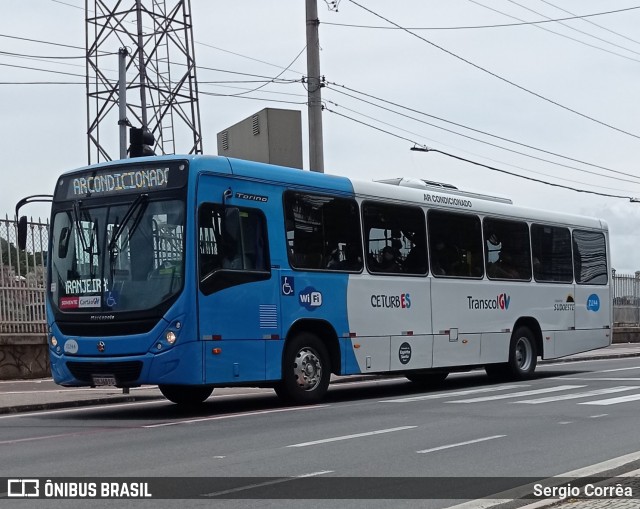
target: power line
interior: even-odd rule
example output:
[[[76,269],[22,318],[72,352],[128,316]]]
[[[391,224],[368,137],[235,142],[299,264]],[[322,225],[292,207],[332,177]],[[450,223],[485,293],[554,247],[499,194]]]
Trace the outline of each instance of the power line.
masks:
[[[619,198],[629,200],[634,200],[635,198],[628,196],[617,195],[576,188],[569,186],[549,182],[539,179],[522,175],[495,167],[481,163],[446,152],[428,147],[423,146],[419,150],[427,152],[436,152],[456,159],[462,161],[506,174],[538,183],[555,187],[570,190],[576,192],[596,195],[613,198]],[[337,112],[325,107],[324,110],[339,116],[381,132],[402,140],[408,141],[416,146],[420,144],[408,138],[396,134],[386,130]]]
[[[428,30],[432,31],[439,30],[458,30],[481,29],[509,27],[543,24],[571,20],[600,16],[628,11],[638,9],[640,9],[640,6],[584,15],[576,15],[558,7],[558,9],[573,15],[569,17],[532,21],[522,21],[517,23],[486,25],[463,26],[441,27],[406,27],[410,30]],[[321,22],[321,24],[335,26],[372,29],[394,30],[403,29],[399,27],[377,26],[326,22]]]
[[[628,196],[617,195],[582,189],[572,187],[560,184],[553,183],[531,177],[521,175],[475,161],[436,149],[425,147],[426,151],[439,153],[458,160],[506,174],[516,177],[543,184],[576,192],[596,195],[605,197],[626,199],[627,200],[635,200],[635,198]]]
[[[337,107],[356,114],[362,117],[367,118],[383,125],[388,126],[400,131],[417,136],[421,139],[425,139],[435,143],[453,148],[472,155],[480,157],[484,159],[502,164],[534,174],[553,178],[557,180],[574,183],[575,185],[576,181],[571,179],[560,177],[556,175],[550,175],[546,173],[536,171],[503,161],[498,160],[447,144],[424,136],[419,134],[370,116],[331,101],[324,101]],[[603,189],[618,191],[626,191],[621,189],[604,186],[593,186]],[[338,113],[332,110],[331,109],[331,113]],[[373,127],[368,124],[364,124],[371,127]],[[635,184],[640,184],[636,182]]]
[[[559,24],[568,28],[569,29],[595,39],[606,43],[618,48],[628,51],[635,54],[640,55],[640,52],[635,51],[592,34],[574,27],[566,23],[560,22]],[[534,10],[519,3],[514,0],[506,0],[511,3],[536,14],[543,17],[548,18],[548,17]]]
[[[258,100],[279,103],[291,104],[300,105],[305,105],[308,103],[305,101],[290,101],[280,100],[265,98],[255,97],[251,97],[234,94],[223,94],[211,92],[207,92],[200,90],[199,93],[205,95],[215,97],[222,97],[242,99],[253,100]]]
[[[3,55],[21,58],[38,59],[46,59],[44,60],[53,59],[86,59],[86,55],[78,56],[49,56],[35,55],[19,53],[8,52],[4,51],[0,51],[0,54]]]
[[[616,52],[584,41],[556,31],[538,25],[534,25],[535,27],[560,37],[571,40],[585,46],[601,51],[635,62],[640,62],[638,59],[625,55]],[[475,0],[467,0],[470,2],[489,10],[513,19],[522,21],[522,19],[499,10],[481,3]],[[560,23],[569,28],[574,29],[568,25]],[[633,53],[635,51],[622,48]],[[591,35],[583,31],[586,35],[591,36]]]
[[[86,82],[62,82],[40,81],[13,81],[11,82],[0,82],[0,85],[86,85]]]
[[[228,85],[221,84],[214,82],[200,82],[199,80],[199,85],[205,84],[206,85],[210,85],[219,88],[226,88],[240,90],[252,91],[252,89]],[[282,95],[296,97],[307,97],[307,94],[299,94],[288,92],[282,92],[267,90],[260,90],[260,93]],[[227,94],[228,97],[234,97],[234,94]]]
[[[552,161],[511,149],[495,144],[467,135],[412,117],[344,92],[338,89],[332,88],[329,85],[334,85],[350,91],[376,100],[397,107],[465,129],[517,145],[561,158],[621,175],[631,177],[636,179],[640,178],[636,175],[615,170],[567,156],[493,134],[439,117],[390,101],[341,85],[331,82],[326,82],[329,87],[328,89],[342,94],[373,106],[399,115],[404,117],[457,135],[475,141],[521,155],[567,168],[607,178],[637,183],[629,180],[603,175],[598,173]]]
[[[51,70],[31,67],[25,66],[14,65],[12,64],[0,63],[0,67],[1,66],[24,69],[44,72],[67,75],[71,76],[80,77],[84,78],[86,76],[83,74],[69,73],[67,72]]]
[[[635,138],[640,140],[640,136],[607,123],[573,109],[529,89],[497,74],[479,65],[444,48],[405,28],[377,13],[365,7],[353,0],[349,0],[351,3],[391,24],[400,28],[409,34],[469,65],[510,85],[551,104],[608,128]]]
[[[193,41],[197,44],[203,46],[236,56],[263,64],[281,69],[283,69],[282,65],[275,64],[262,60],[255,58],[236,52],[228,50],[209,44],[197,41]],[[304,73],[294,70],[290,71],[304,76]]]
[[[593,25],[601,29],[606,31],[637,44],[640,44],[640,42],[636,40],[605,27],[585,18],[584,21]],[[544,3],[553,7],[559,10],[567,13],[573,15],[570,11],[566,10],[545,0],[539,0]]]
[[[235,95],[243,95],[251,93],[259,90],[265,87],[271,83],[275,83],[284,73],[288,71],[291,66],[295,63],[305,50],[306,50],[307,46],[305,45],[302,49],[290,63],[287,67],[282,70],[278,75],[272,78],[265,83],[249,91],[241,92]]]
[[[0,34],[0,37],[26,41],[62,47],[85,50],[84,47],[70,45],[59,43],[55,43],[50,41],[46,41],[15,36],[4,34]]]

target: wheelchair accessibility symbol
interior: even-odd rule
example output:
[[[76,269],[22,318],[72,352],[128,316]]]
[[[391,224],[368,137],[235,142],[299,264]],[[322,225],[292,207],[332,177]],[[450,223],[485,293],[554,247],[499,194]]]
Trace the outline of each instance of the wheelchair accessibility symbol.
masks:
[[[281,292],[283,296],[293,296],[295,292],[294,285],[294,278],[289,276],[281,276]]]

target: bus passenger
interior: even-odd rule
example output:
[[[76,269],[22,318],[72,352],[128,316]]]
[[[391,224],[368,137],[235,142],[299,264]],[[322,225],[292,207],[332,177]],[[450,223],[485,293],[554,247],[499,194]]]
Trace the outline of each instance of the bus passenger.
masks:
[[[402,272],[399,260],[397,258],[395,250],[390,246],[385,246],[381,252],[380,269],[381,272]]]

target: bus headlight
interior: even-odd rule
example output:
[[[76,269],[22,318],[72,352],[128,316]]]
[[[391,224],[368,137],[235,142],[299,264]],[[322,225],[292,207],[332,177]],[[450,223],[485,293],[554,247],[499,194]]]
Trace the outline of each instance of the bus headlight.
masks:
[[[55,336],[51,336],[50,342],[51,346],[56,347],[58,344],[57,338]]]
[[[173,345],[175,342],[177,338],[176,334],[172,331],[167,331],[165,337],[166,341],[171,345]]]

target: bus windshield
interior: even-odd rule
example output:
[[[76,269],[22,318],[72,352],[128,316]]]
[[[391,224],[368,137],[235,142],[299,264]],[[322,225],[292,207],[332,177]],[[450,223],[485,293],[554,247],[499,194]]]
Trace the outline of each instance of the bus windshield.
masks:
[[[151,309],[177,295],[183,287],[185,206],[183,200],[151,198],[146,194],[131,195],[127,203],[93,205],[77,201],[67,209],[56,210],[53,214],[49,293],[54,308],[65,313],[138,311]]]

